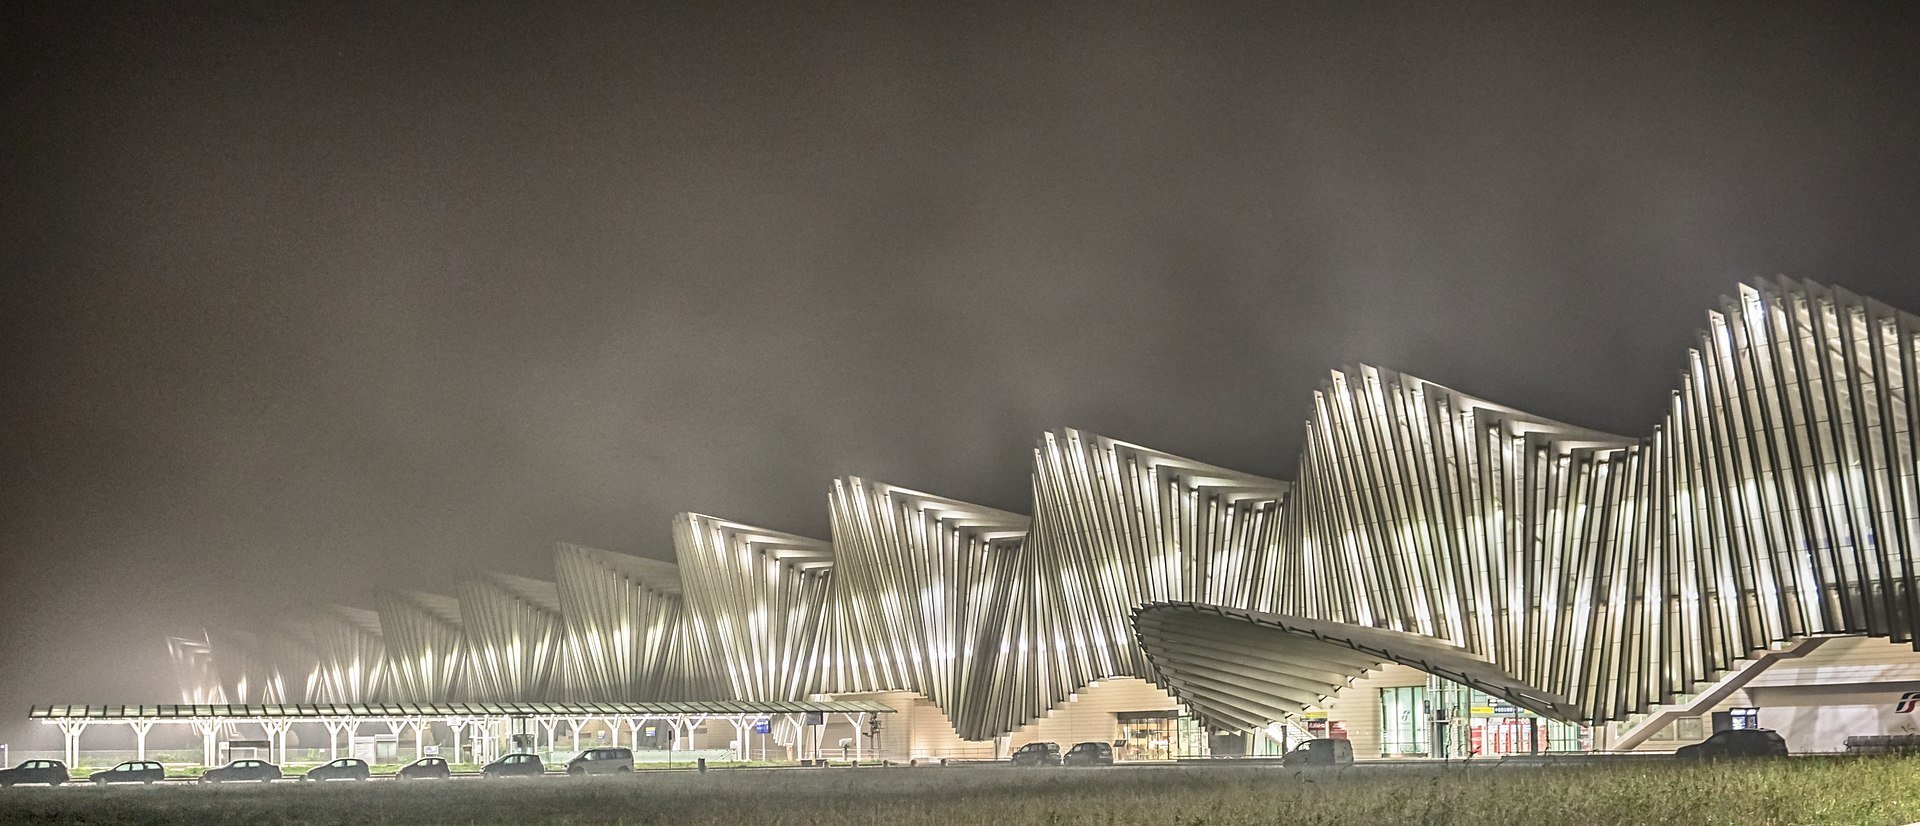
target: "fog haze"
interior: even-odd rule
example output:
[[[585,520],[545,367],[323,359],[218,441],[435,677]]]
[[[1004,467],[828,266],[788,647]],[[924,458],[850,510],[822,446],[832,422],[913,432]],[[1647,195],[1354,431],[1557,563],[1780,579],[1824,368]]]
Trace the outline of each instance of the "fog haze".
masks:
[[[1026,513],[1031,445],[1043,430],[1067,425],[1249,472],[1290,480],[1312,391],[1335,366],[1384,365],[1531,412],[1631,436],[1650,434],[1706,313],[1743,281],[1784,274],[1834,284],[1920,312],[1920,25],[1915,4],[1597,8],[1377,4],[875,6],[365,5],[14,4],[0,11],[6,97],[0,338],[6,415],[0,446],[0,741],[50,748],[59,738],[24,722],[28,704],[174,701],[163,638],[209,625],[259,626],[308,601],[363,605],[381,585],[444,592],[470,567],[550,579],[551,542],[562,540],[670,560],[669,517],[688,509],[825,539],[829,480],[850,473]]]

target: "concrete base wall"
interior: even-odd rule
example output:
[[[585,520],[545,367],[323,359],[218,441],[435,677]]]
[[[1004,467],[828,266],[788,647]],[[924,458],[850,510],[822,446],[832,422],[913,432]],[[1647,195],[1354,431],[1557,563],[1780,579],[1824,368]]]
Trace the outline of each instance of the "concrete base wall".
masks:
[[[1178,703],[1164,691],[1137,678],[1119,678],[1094,682],[1038,720],[1011,733],[1000,741],[971,741],[961,739],[944,713],[924,696],[910,692],[885,692],[833,695],[833,699],[856,699],[880,702],[896,709],[896,713],[884,715],[878,745],[881,758],[895,762],[940,760],[944,758],[989,760],[1003,758],[1027,742],[1050,741],[1060,744],[1063,751],[1080,741],[1114,741],[1122,736],[1116,713],[1162,710],[1177,714]],[[851,726],[829,724],[826,743],[838,758],[838,738],[851,736]],[[873,743],[868,743],[866,754],[873,759]]]
[[[1899,694],[1894,692],[1886,702],[1876,704],[1762,707],[1759,714],[1761,726],[1776,730],[1787,740],[1789,749],[1795,753],[1844,753],[1846,737],[1858,735],[1908,734],[1920,733],[1914,726],[1913,713],[1895,714],[1892,710]]]
[[[1179,703],[1166,692],[1148,682],[1135,678],[1119,678],[1093,682],[1040,719],[1011,733],[1011,746],[1016,748],[1028,742],[1049,741],[1059,744],[1063,752],[1076,743],[1090,741],[1112,742],[1124,736],[1116,715],[1123,712],[1164,711],[1171,715],[1179,713]]]
[[[1842,751],[1847,735],[1920,733],[1920,710],[1899,713],[1895,708],[1903,693],[1920,690],[1920,654],[1909,646],[1858,637],[1829,640],[1803,657],[1779,662],[1713,707],[1671,723],[1638,746],[1636,751],[1671,751],[1712,734],[1712,712],[1743,707],[1759,707],[1761,725],[1780,731],[1796,753]],[[1120,712],[1161,711],[1177,714],[1178,703],[1164,691],[1141,679],[1119,678],[1095,682],[1052,711],[998,741],[962,741],[943,712],[920,694],[901,692],[836,695],[840,698],[876,700],[898,709],[883,719],[878,755],[890,761],[1000,758],[1029,741],[1053,741],[1065,748],[1083,741],[1113,741],[1124,736],[1115,716]],[[1359,759],[1379,757],[1381,688],[1426,685],[1427,674],[1408,666],[1388,665],[1341,689],[1328,703],[1328,721],[1341,724]],[[826,755],[839,758],[839,740],[855,736],[852,724],[837,717],[829,722],[823,744]],[[723,748],[732,736],[729,726],[708,724],[710,730],[729,729],[724,735],[700,737],[701,747]],[[877,757],[872,741],[862,751],[869,760]],[[1595,737],[1603,749],[1606,736]],[[784,758],[784,749],[769,751]]]
[[[895,713],[881,715],[880,736],[861,741],[862,756],[869,760],[881,759],[891,762],[929,761],[947,758],[992,759],[996,756],[993,741],[969,741],[961,739],[943,712],[927,698],[915,692],[897,691],[831,695],[830,699],[873,701],[895,708]],[[841,754],[838,743],[842,738],[854,738],[853,726],[843,719],[829,721],[825,741],[830,757],[837,759]]]
[[[1900,710],[1903,694],[1920,691],[1920,654],[1909,645],[1880,639],[1842,638],[1827,641],[1803,658],[1782,662],[1759,675],[1747,686],[1752,706],[1759,708],[1760,725],[1780,732],[1795,753],[1843,752],[1849,735],[1920,734],[1920,709]]]
[[[1842,753],[1849,735],[1920,734],[1920,710],[1900,711],[1902,695],[1920,691],[1920,654],[1907,644],[1860,637],[1830,639],[1802,658],[1782,661],[1756,676],[1745,689],[1745,705],[1758,708],[1761,726],[1779,731],[1794,753]]]

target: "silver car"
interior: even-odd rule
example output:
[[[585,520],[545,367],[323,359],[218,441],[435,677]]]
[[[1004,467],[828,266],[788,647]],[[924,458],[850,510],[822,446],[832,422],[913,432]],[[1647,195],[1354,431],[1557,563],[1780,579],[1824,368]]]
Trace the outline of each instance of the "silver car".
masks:
[[[590,748],[578,755],[567,763],[566,773],[573,776],[604,774],[621,774],[633,772],[633,756],[630,749],[622,747]]]

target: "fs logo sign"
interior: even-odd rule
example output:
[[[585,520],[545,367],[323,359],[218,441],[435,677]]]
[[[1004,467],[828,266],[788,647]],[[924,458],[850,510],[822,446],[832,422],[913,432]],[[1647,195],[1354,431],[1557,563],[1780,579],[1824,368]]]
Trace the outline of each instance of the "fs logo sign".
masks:
[[[1903,693],[1894,708],[1895,713],[1903,714],[1912,712],[1918,707],[1920,707],[1920,691]]]

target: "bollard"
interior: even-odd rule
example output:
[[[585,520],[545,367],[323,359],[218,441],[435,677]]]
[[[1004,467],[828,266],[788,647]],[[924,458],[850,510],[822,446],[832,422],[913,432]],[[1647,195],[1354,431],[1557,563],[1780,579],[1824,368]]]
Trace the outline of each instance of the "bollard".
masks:
[[[697,759],[697,771],[704,774],[707,770],[707,762],[706,758],[702,757]]]

